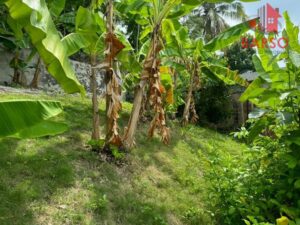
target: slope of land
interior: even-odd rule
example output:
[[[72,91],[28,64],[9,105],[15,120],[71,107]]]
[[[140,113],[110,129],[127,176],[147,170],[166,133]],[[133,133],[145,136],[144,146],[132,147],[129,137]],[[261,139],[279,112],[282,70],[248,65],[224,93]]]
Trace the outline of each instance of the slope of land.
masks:
[[[233,141],[228,137],[200,127],[190,126],[183,128],[176,122],[169,121],[172,133],[172,141],[169,146],[162,145],[158,136],[151,140],[147,138],[147,124],[141,124],[138,129],[137,136],[137,147],[128,154],[121,165],[105,162],[95,153],[90,151],[87,144],[90,137],[91,125],[91,106],[89,100],[73,96],[44,96],[0,93],[0,98],[28,98],[57,99],[63,102],[65,112],[57,119],[66,121],[70,127],[69,131],[62,135],[31,140],[4,139],[0,140],[0,225],[48,225],[88,224],[92,225],[103,224],[112,225],[116,224],[127,225],[197,224],[204,225],[214,224],[212,217],[214,213],[209,210],[209,182],[205,177],[205,173],[209,165],[209,160],[212,156],[225,154],[231,156],[239,155],[246,147]],[[125,104],[120,122],[123,128],[129,118],[130,104]],[[101,106],[101,124],[104,124],[104,112]]]

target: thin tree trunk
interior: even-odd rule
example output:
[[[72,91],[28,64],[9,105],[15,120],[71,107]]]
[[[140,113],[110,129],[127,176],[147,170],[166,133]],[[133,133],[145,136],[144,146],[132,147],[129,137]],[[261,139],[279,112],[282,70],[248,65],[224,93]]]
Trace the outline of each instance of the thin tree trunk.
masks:
[[[14,57],[14,76],[13,74],[12,82],[16,84],[21,84],[20,77],[21,79],[21,75],[18,67],[19,62],[20,52],[21,51],[17,50]]]
[[[141,79],[137,87],[136,87],[134,100],[133,107],[128,125],[125,129],[124,142],[125,147],[130,148],[135,145],[134,137],[139,119],[144,91],[144,89],[147,83],[151,78],[150,87],[149,85],[150,93],[150,103],[155,110],[155,115],[150,127],[149,132],[149,136],[152,136],[155,128],[159,127],[162,138],[165,143],[169,140],[169,131],[165,124],[165,120],[164,111],[161,104],[161,99],[160,86],[158,62],[157,58],[158,54],[162,47],[159,41],[159,27],[156,27],[154,30],[150,46],[149,51],[144,62],[143,69],[141,75]]]
[[[189,121],[190,111],[190,107],[192,98],[192,94],[194,87],[194,82],[195,76],[197,72],[196,65],[194,69],[195,70],[191,73],[190,82],[190,83],[187,96],[186,98],[184,112],[183,111],[182,125],[186,125]]]
[[[125,147],[128,148],[134,147],[135,143],[134,137],[137,126],[137,124],[139,120],[139,115],[141,110],[143,97],[144,91],[145,85],[146,87],[147,80],[141,80],[139,84],[137,86],[135,90],[135,92],[133,106],[130,118],[128,124],[128,125],[125,129],[125,133],[123,142]]]
[[[34,76],[30,85],[31,88],[38,88],[40,78],[40,74],[41,68],[40,69],[41,63],[41,59],[42,58],[38,57],[38,61],[37,62],[35,71]]]
[[[131,148],[135,145],[135,141],[134,138],[137,126],[139,120],[142,103],[144,92],[144,90],[150,76],[151,70],[152,70],[153,52],[154,39],[152,36],[151,44],[146,59],[145,59],[140,81],[138,85],[136,86],[135,90],[133,106],[128,124],[125,128],[123,143],[126,148]]]
[[[155,44],[154,42],[154,38],[153,36],[151,42],[150,46],[149,51],[145,60],[144,63],[139,84],[136,86],[135,90],[133,106],[128,124],[125,128],[123,143],[126,148],[132,148],[135,144],[135,140],[134,138],[141,111],[142,103],[144,92],[144,90],[149,78],[152,71],[153,59],[154,52],[153,52]]]
[[[112,133],[113,121],[111,117],[111,115],[109,115],[109,110],[111,103],[112,94],[113,94],[112,86],[111,81],[112,83],[112,77],[114,72],[113,69],[113,60],[111,56],[112,49],[113,45],[111,37],[106,43],[107,44],[106,48],[107,48],[106,62],[107,62],[109,66],[106,70],[105,76],[106,92],[106,143],[108,144],[109,140],[111,137]],[[106,21],[107,29],[107,33],[112,35],[113,31],[113,9],[112,0],[109,0],[108,5],[107,19]]]
[[[105,81],[106,85],[106,145],[112,144],[120,147],[123,145],[122,140],[119,134],[118,124],[117,121],[119,117],[119,112],[122,108],[121,101],[121,90],[117,76],[114,70],[114,59],[117,54],[125,47],[117,38],[114,33],[113,24],[113,2],[114,1],[110,0],[108,6],[107,29],[107,36],[106,38],[107,52],[105,61],[108,63],[108,67],[106,71]]]
[[[93,125],[92,136],[92,140],[99,140],[100,138],[100,133],[99,124],[100,126],[99,117],[99,107],[97,95],[97,89],[96,70],[94,67],[95,67],[97,62],[96,55],[91,55],[91,84],[92,98],[93,116],[93,122],[92,127]]]
[[[190,102],[190,107],[191,123],[196,124],[198,122],[199,118],[199,116],[197,114],[196,109],[194,96],[192,94],[191,104]]]

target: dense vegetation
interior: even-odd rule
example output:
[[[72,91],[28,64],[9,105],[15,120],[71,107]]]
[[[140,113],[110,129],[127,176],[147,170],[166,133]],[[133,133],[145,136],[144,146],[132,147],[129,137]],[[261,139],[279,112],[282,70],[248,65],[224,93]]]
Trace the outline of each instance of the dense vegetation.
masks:
[[[300,225],[300,99],[300,57],[299,28],[292,23],[288,14],[284,12],[285,28],[281,35],[290,42],[280,54],[275,55],[266,43],[264,48],[243,49],[238,42],[250,29],[256,36],[247,38],[263,43],[266,35],[259,30],[258,19],[247,20],[241,3],[230,0],[193,0],[189,1],[167,0],[114,0],[70,1],[48,0],[28,1],[0,0],[0,46],[13,55],[9,65],[14,70],[11,86],[23,86],[21,75],[32,59],[37,58],[35,72],[30,88],[39,87],[40,69],[42,62],[66,94],[65,96],[27,95],[0,95],[0,139],[2,155],[0,159],[0,222],[7,224],[66,224],[207,224]],[[231,128],[228,121],[233,109],[230,102],[230,86],[238,87],[245,90],[239,101],[253,104],[255,108],[248,116],[248,120],[240,130],[230,134],[239,144],[229,138],[192,124],[222,127],[225,133]],[[79,81],[70,62],[71,58],[90,64],[90,104],[86,96],[86,91]],[[104,75],[105,97],[101,99],[97,90],[97,71]],[[259,76],[251,83],[241,78],[240,73],[254,69]],[[245,21],[231,28],[226,22],[225,16]],[[131,103],[122,102],[122,91],[131,97]],[[29,49],[30,53],[23,57],[22,51]]]

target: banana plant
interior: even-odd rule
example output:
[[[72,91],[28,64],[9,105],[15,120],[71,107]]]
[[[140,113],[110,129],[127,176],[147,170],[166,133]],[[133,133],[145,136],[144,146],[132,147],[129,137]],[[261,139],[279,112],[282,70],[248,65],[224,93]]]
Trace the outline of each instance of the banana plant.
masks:
[[[96,70],[105,70],[106,98],[106,135],[105,142],[107,147],[111,144],[120,147],[122,146],[122,140],[120,136],[117,121],[119,117],[119,112],[122,108],[121,101],[121,89],[119,83],[119,79],[115,71],[115,59],[122,50],[126,52],[132,49],[125,37],[119,32],[115,32],[113,20],[114,20],[114,14],[113,1],[110,0],[105,3],[107,3],[106,22],[103,18],[103,15],[96,11],[103,3],[103,1],[96,1],[92,3],[89,9],[80,7],[77,13],[75,33],[71,33],[63,39],[63,43],[69,50],[69,56],[75,53],[80,49],[90,56],[92,74],[91,78],[93,98],[93,127],[92,140],[100,140],[99,123],[99,109],[97,95]],[[102,63],[98,63],[101,59]]]
[[[106,128],[107,126],[106,137],[106,145],[112,144],[120,147],[123,145],[122,140],[119,134],[119,130],[117,121],[119,117],[119,112],[122,108],[121,99],[121,89],[117,75],[114,69],[114,61],[116,57],[125,47],[125,46],[118,38],[114,32],[114,16],[113,1],[109,0],[107,9],[107,19],[106,23],[107,25],[106,40],[105,38],[106,49],[105,62],[109,65],[106,69],[106,80],[105,78],[106,86],[106,111],[107,123]]]
[[[170,139],[170,131],[166,124],[165,115],[162,98],[161,85],[159,70],[160,63],[159,52],[164,48],[165,32],[162,32],[162,24],[167,20],[171,21],[175,20],[179,21],[181,17],[191,12],[195,8],[201,5],[204,2],[201,0],[183,1],[177,0],[126,0],[123,5],[127,5],[125,12],[134,15],[138,24],[142,26],[143,31],[141,32],[141,36],[144,37],[150,36],[148,51],[144,60],[143,67],[140,77],[140,83],[136,86],[133,107],[128,125],[125,130],[124,141],[125,146],[129,148],[134,146],[134,137],[142,104],[143,94],[147,85],[149,85],[149,89],[150,95],[149,99],[153,109],[154,109],[154,116],[149,129],[148,133],[150,137],[153,136],[155,130],[158,128],[163,142],[167,144]],[[210,0],[206,2],[233,2],[230,0],[224,1]]]
[[[67,93],[81,92],[84,95],[84,89],[77,80],[66,55],[66,50],[61,42],[60,37],[54,25],[47,7],[44,0],[32,2],[26,1],[7,1],[1,1],[1,5],[4,2],[8,9],[10,17],[9,18],[10,27],[18,40],[22,38],[24,30],[29,36],[33,45],[37,50],[45,63],[50,73],[58,82]],[[62,112],[62,107],[59,102],[38,100],[0,100],[0,137],[31,138],[60,134],[68,129],[67,125],[49,120]]]
[[[76,77],[67,55],[67,50],[64,46],[56,29],[47,6],[44,0],[33,1],[11,0],[6,0],[4,2],[8,9],[10,16],[14,21],[14,28],[19,34],[23,28],[29,36],[33,45],[37,50],[40,56],[43,60],[49,72],[58,82],[65,92],[70,93],[81,92],[82,96],[86,93],[83,87],[79,82]]]
[[[23,138],[35,138],[39,137],[56,135],[65,132],[68,128],[67,124],[52,121],[51,118],[59,115],[62,111],[62,107],[60,103],[55,101],[31,100],[0,100],[0,138],[6,137]]]
[[[163,18],[167,16],[170,6],[175,3],[175,1],[171,1],[164,5],[163,6],[164,2],[157,1],[153,1],[152,3],[143,2],[143,10],[146,5],[149,14],[141,15],[145,20],[149,19],[149,21],[152,21],[151,25],[144,32],[141,36],[146,36],[145,32],[151,33],[152,31],[149,49],[144,62],[141,78],[139,84],[136,89],[135,96],[132,113],[129,121],[128,126],[125,131],[124,141],[127,147],[131,147],[134,143],[133,137],[136,127],[138,121],[139,115],[141,108],[143,96],[145,86],[149,81],[150,98],[150,104],[154,107],[155,113],[154,118],[151,123],[151,127],[149,130],[149,135],[152,136],[155,128],[159,127],[162,138],[165,143],[168,143],[169,139],[169,130],[166,125],[164,111],[162,105],[159,75],[159,67],[158,54],[162,48],[163,44],[161,38],[161,23]],[[135,0],[134,4],[138,3]]]
[[[68,49],[67,55],[70,56],[76,53],[81,49],[88,55],[90,59],[91,71],[91,85],[92,99],[93,115],[93,119],[92,126],[93,124],[92,137],[91,135],[92,140],[98,141],[100,139],[99,116],[99,106],[97,94],[97,83],[96,76],[97,70],[96,66],[98,66],[99,62],[99,56],[103,55],[105,50],[104,41],[105,24],[100,13],[93,10],[102,4],[98,5],[91,4],[89,8],[79,7],[76,15],[75,26],[75,33],[72,33],[66,36],[61,40],[66,49]]]
[[[162,141],[167,144],[169,141],[170,135],[169,129],[166,124],[165,113],[163,107],[160,77],[159,72],[159,59],[158,57],[159,53],[163,48],[163,43],[161,27],[162,22],[168,15],[172,9],[180,4],[180,1],[174,0],[167,1],[159,0],[152,1],[127,1],[128,6],[128,12],[136,16],[138,20],[147,25],[141,36],[145,37],[149,34],[151,34],[148,51],[144,61],[139,84],[136,86],[133,107],[128,126],[125,128],[124,143],[127,148],[134,146],[134,136],[140,113],[145,87],[148,83],[150,95],[149,100],[150,104],[154,110],[155,114],[150,126],[148,133],[150,137],[153,136],[155,129],[159,128]]]
[[[298,190],[300,181],[299,170],[299,163],[300,157],[299,153],[300,145],[300,56],[299,30],[299,26],[295,26],[291,21],[289,15],[285,11],[284,16],[286,25],[282,35],[289,41],[288,46],[279,54],[275,54],[267,44],[264,48],[258,49],[258,54],[253,56],[253,62],[259,76],[252,82],[243,94],[240,99],[243,102],[248,100],[257,106],[249,115],[247,141],[258,149],[263,148],[272,149],[272,154],[276,155],[280,153],[280,158],[285,160],[284,166],[280,168],[280,172],[274,180],[274,183],[282,182],[287,191],[283,191],[280,187],[274,189],[269,197],[281,195],[278,193],[292,193],[292,195],[287,194],[276,199],[276,203],[268,206],[263,210],[269,211],[272,210],[277,213],[282,211],[282,206],[284,206],[284,213],[289,219],[289,224],[296,224],[300,214],[298,204],[299,194]],[[263,34],[258,31],[256,34],[256,40],[261,41],[265,38]],[[266,143],[266,141],[272,143],[269,147]],[[266,220],[270,218],[268,214]],[[278,224],[281,219],[277,219]],[[275,143],[274,147],[269,148]],[[270,190],[267,186],[266,190]]]
[[[252,82],[243,94],[240,99],[243,102],[248,100],[254,104],[259,108],[261,113],[254,117],[258,120],[252,125],[249,135],[249,141],[253,140],[265,129],[275,123],[275,120],[270,120],[272,113],[276,115],[276,120],[280,120],[285,124],[291,124],[292,121],[297,124],[297,129],[300,130],[300,111],[299,107],[300,103],[300,90],[299,86],[300,78],[300,45],[298,40],[299,32],[299,28],[292,23],[288,14],[285,11],[284,16],[286,24],[286,28],[283,32],[284,37],[289,41],[288,47],[280,55],[274,55],[270,49],[271,48],[260,48],[258,51],[258,55],[253,55],[253,62],[259,77]],[[261,40],[265,37],[257,31],[256,36],[257,40]],[[284,61],[286,65],[285,67],[280,67],[279,61]],[[294,139],[300,141],[299,137],[293,137]],[[250,117],[254,118],[253,115]]]
[[[236,71],[231,71],[220,63],[213,54],[217,50],[221,50],[239,39],[242,35],[250,29],[253,29],[257,23],[256,19],[247,21],[237,25],[225,31],[210,41],[206,45],[201,39],[195,40],[191,40],[188,36],[187,28],[183,27],[178,23],[173,22],[170,26],[168,22],[162,27],[166,30],[172,30],[171,34],[167,38],[166,49],[164,58],[168,59],[164,62],[174,66],[180,72],[190,74],[190,82],[185,102],[185,106],[183,114],[182,124],[184,125],[189,122],[190,112],[192,112],[191,121],[196,122],[198,118],[195,113],[195,108],[193,98],[193,93],[202,82],[204,75],[213,79],[219,79],[229,85],[240,84],[238,85],[247,86],[247,82],[240,77]]]

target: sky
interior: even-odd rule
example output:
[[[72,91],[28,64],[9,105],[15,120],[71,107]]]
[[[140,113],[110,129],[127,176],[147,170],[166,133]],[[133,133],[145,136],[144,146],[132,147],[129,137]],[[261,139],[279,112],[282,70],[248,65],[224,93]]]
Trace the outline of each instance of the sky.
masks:
[[[281,16],[283,12],[286,11],[288,12],[291,18],[292,22],[296,25],[300,26],[300,0],[259,0],[261,1],[253,2],[243,3],[246,13],[250,18],[254,18],[257,14],[257,10],[261,7],[267,3],[268,3],[274,7],[272,8],[279,8],[279,9]],[[281,18],[280,21],[283,25],[284,22],[283,18]]]

